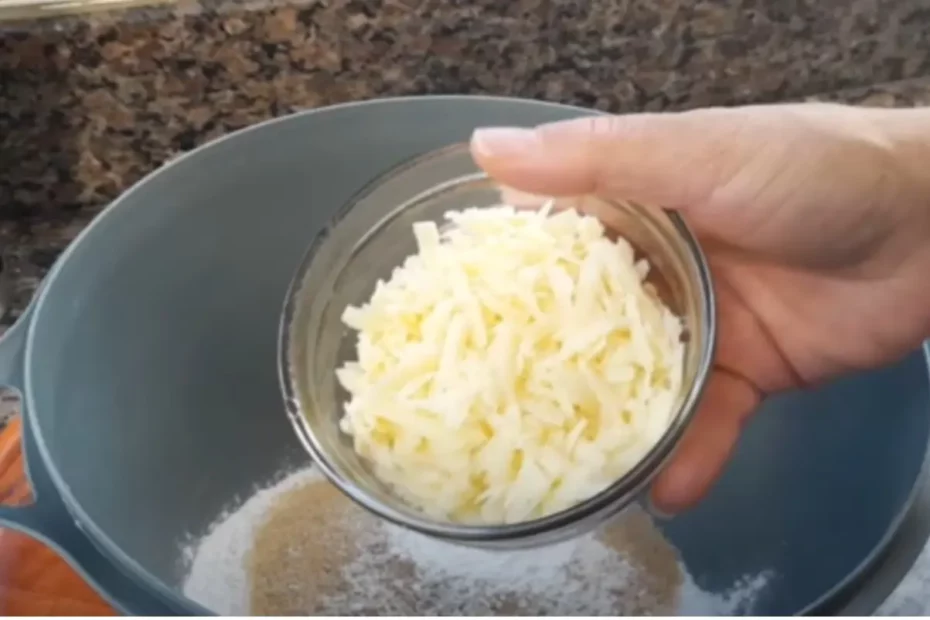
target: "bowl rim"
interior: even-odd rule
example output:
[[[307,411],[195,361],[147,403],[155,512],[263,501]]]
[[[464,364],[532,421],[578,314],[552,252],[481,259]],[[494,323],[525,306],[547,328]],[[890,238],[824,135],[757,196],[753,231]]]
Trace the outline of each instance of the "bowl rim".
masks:
[[[467,143],[454,143],[410,158],[376,176],[346,201],[309,244],[290,282],[280,319],[278,349],[279,380],[287,414],[301,442],[325,477],[343,493],[369,512],[396,525],[433,537],[455,542],[478,545],[516,541],[544,536],[596,518],[606,512],[613,515],[634,502],[673,455],[696,412],[713,367],[717,329],[716,302],[712,276],[707,259],[692,230],[677,212],[662,208],[694,262],[701,297],[699,305],[704,317],[704,338],[694,379],[685,389],[681,404],[675,411],[673,421],[659,439],[631,470],[594,495],[561,511],[526,521],[501,525],[471,524],[437,521],[411,507],[409,511],[403,511],[382,502],[342,476],[326,454],[302,412],[306,404],[295,386],[291,353],[298,314],[306,277],[320,251],[346,216],[362,201],[391,179],[424,163],[469,149]],[[396,206],[390,213],[401,212],[408,206],[468,179],[489,178],[483,171],[475,174],[458,176],[431,187]],[[617,201],[599,197],[608,203]]]

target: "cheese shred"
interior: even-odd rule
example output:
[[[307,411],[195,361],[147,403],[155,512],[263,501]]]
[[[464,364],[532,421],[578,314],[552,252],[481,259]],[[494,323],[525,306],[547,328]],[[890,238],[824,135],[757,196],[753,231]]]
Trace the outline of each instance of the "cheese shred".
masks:
[[[598,219],[570,210],[522,210],[503,206],[448,213],[442,230],[433,222],[419,222],[412,228],[419,250],[380,282],[366,305],[346,308],[342,321],[356,333],[356,358],[337,370],[337,378],[349,395],[340,425],[375,475],[412,506],[437,519],[476,524],[516,523],[562,511],[596,494],[632,469],[658,441],[671,423],[681,388],[684,347],[681,322],[660,300],[646,281],[649,267],[624,239],[610,240]]]

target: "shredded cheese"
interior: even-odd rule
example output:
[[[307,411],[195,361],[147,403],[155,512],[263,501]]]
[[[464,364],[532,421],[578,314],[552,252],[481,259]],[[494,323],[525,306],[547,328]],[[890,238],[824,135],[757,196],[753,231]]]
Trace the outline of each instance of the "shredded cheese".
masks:
[[[663,304],[646,280],[648,266],[624,239],[610,240],[599,220],[570,209],[552,213],[549,207],[536,211],[502,206],[447,213],[449,224],[441,231],[434,222],[419,222],[412,227],[419,250],[376,287],[367,305],[346,308],[342,321],[357,334],[357,358],[337,370],[337,378],[348,394],[340,429],[352,437],[355,449],[381,480],[408,503],[435,518],[464,523],[499,524],[519,522],[561,511],[603,490],[634,467],[657,442],[670,424],[681,386],[683,351],[681,321]]]

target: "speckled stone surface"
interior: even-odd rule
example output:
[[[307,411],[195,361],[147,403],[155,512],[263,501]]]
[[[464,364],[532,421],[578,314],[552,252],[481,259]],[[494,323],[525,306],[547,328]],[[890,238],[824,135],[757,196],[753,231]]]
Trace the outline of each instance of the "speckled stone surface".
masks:
[[[82,17],[0,24],[0,249],[15,279],[13,308],[5,320],[16,315],[51,262],[83,226],[121,190],[174,155],[231,130],[298,109],[375,96],[427,93],[492,93],[562,101],[617,111],[676,109],[706,105],[794,99],[930,74],[930,0],[552,0],[227,0],[183,0],[178,4]],[[894,104],[897,91],[876,94]]]
[[[309,107],[378,96],[433,93],[487,93],[554,100],[621,112],[789,100],[823,99],[880,106],[930,105],[930,0],[399,0],[183,0],[171,5],[88,16],[0,24],[0,257],[4,262],[0,291],[0,333],[22,311],[50,264],[111,198],[165,161],[212,138],[259,121]],[[930,613],[930,551],[926,550],[913,572],[881,610],[885,613],[919,615]],[[12,405],[0,396],[0,416]]]

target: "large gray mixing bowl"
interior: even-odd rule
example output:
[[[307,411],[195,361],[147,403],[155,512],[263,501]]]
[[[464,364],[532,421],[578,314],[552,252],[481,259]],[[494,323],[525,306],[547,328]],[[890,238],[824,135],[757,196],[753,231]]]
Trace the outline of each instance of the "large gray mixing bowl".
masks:
[[[185,573],[180,548],[192,537],[203,533],[216,516],[284,468],[308,461],[284,413],[276,373],[276,342],[280,313],[290,279],[311,239],[364,184],[411,157],[466,138],[474,126],[486,124],[532,124],[584,114],[582,110],[541,103],[486,98],[438,97],[381,101],[336,107],[288,117],[241,132],[186,155],[149,177],[116,201],[63,255],[25,318],[0,343],[0,382],[23,389],[27,456],[38,500],[31,508],[0,508],[0,520],[52,543],[122,610],[141,613],[203,612],[178,592]],[[787,395],[773,401],[752,421],[724,480],[699,509],[662,525],[700,585],[714,591],[744,575],[770,570],[774,576],[753,611],[774,615],[812,610],[870,612],[906,570],[926,539],[926,492],[922,473],[928,442],[927,372],[923,354],[917,352],[894,367],[846,379],[814,392]]]

